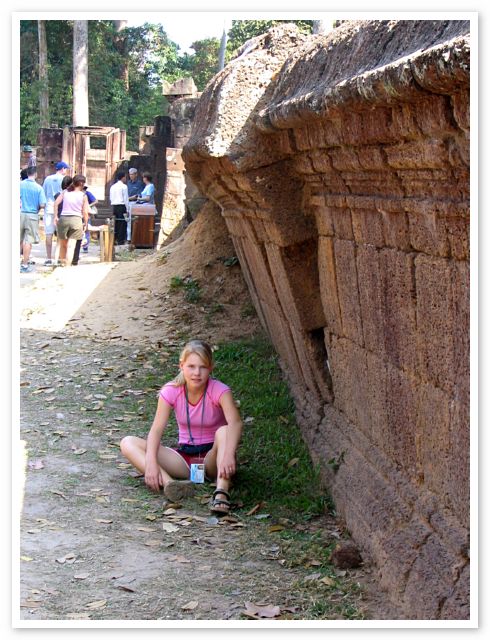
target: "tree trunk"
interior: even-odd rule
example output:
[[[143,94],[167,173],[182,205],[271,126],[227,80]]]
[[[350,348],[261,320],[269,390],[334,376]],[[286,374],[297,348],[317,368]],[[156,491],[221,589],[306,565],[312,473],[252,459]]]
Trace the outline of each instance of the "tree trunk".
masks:
[[[40,128],[47,128],[50,126],[49,117],[49,88],[48,73],[47,52],[46,29],[44,20],[38,20],[39,61],[40,100]]]
[[[113,21],[116,32],[116,35],[114,39],[114,44],[116,49],[121,56],[122,60],[120,71],[120,79],[124,81],[124,85],[127,92],[129,91],[129,70],[127,50],[127,39],[125,34],[123,33],[127,24],[127,20],[115,20]]]
[[[222,35],[219,56],[219,67],[218,69],[219,71],[223,69],[225,65],[225,55],[227,40],[227,32],[225,27],[224,26]]]
[[[323,34],[327,33],[333,29],[334,25],[325,21],[320,20],[317,20],[313,21],[312,33],[315,34]]]
[[[74,20],[73,41],[73,126],[89,126],[88,88],[88,20],[78,21]]]

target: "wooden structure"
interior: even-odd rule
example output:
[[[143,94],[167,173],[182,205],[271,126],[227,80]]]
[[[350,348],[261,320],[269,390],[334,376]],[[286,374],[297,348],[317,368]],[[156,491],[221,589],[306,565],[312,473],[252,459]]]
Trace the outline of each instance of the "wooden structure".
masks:
[[[156,209],[154,204],[142,204],[140,205],[133,205],[131,211],[131,222],[132,226],[131,235],[131,244],[137,248],[153,248],[155,243],[155,221]]]
[[[72,176],[78,173],[86,176],[88,185],[98,200],[108,202],[109,196],[109,190],[119,165],[125,159],[126,145],[126,131],[111,127],[87,126],[67,126],[63,128],[62,160],[70,165]],[[105,148],[91,148],[90,141],[91,137],[101,138],[105,139]]]

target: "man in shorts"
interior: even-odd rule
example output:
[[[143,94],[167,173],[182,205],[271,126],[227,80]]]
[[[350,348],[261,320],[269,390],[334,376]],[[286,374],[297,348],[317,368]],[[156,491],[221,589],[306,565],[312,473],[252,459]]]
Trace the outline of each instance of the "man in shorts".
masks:
[[[39,223],[39,211],[45,207],[46,201],[44,190],[36,181],[37,172],[35,166],[27,168],[27,179],[20,182],[20,245],[23,257],[20,269],[21,273],[30,272],[32,268],[29,261],[32,245],[39,243],[38,227]]]
[[[69,165],[62,161],[55,164],[56,173],[47,176],[44,181],[43,187],[46,198],[46,204],[44,216],[45,246],[46,244],[46,257],[45,266],[53,266],[52,253],[52,240],[55,229],[54,222],[54,200],[61,191],[61,183],[69,168]]]

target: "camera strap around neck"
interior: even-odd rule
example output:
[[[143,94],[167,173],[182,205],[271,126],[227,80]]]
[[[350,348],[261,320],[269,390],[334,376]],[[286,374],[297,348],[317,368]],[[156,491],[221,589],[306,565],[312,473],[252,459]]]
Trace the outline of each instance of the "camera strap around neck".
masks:
[[[191,428],[189,406],[187,384],[185,384],[185,391],[186,411],[187,423],[190,441],[193,445],[194,442],[194,438],[192,434]],[[200,435],[202,436],[203,423],[205,407],[206,397],[209,380],[206,383],[206,384],[202,398],[201,424],[200,431]]]

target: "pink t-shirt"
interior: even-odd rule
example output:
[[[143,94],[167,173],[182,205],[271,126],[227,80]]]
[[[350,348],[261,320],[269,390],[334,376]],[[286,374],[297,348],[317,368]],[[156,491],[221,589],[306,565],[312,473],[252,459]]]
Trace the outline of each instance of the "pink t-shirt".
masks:
[[[160,391],[160,397],[166,401],[174,410],[179,429],[179,444],[202,444],[214,442],[215,431],[226,424],[224,413],[219,403],[221,396],[231,388],[216,379],[209,378],[205,401],[203,394],[197,404],[188,403],[190,426],[193,442],[191,440],[188,427],[185,391],[185,386],[176,386],[171,383],[164,385]],[[204,401],[204,414],[203,411],[203,400]],[[202,429],[201,426],[201,415],[202,417]]]

